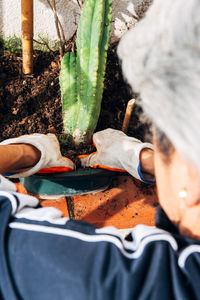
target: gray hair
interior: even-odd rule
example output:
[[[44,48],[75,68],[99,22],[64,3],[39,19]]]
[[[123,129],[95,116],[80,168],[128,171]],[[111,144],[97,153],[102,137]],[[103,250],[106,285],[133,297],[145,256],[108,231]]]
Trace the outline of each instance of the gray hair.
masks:
[[[178,151],[187,159],[194,162],[200,174],[200,0],[154,0],[144,18],[131,30],[124,36],[120,42],[118,49],[118,54],[122,62],[122,67],[124,74],[134,91],[139,92],[142,100],[141,102],[144,112],[157,127],[163,131]]]

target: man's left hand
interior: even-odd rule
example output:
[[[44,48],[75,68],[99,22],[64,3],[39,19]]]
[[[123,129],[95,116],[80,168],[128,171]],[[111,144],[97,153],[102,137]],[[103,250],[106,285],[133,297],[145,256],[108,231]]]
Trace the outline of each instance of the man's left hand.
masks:
[[[74,165],[71,160],[67,158],[62,156],[60,150],[60,146],[56,136],[53,134],[49,134],[45,135],[36,133],[31,135],[24,135],[17,138],[13,138],[5,140],[0,143],[0,145],[26,144],[34,146],[36,149],[40,151],[41,155],[39,161],[33,167],[24,169],[24,165],[20,168],[13,174],[8,176],[14,178],[22,177],[26,177],[31,175],[39,171],[40,173],[44,172],[50,173],[54,172],[58,170],[63,172],[70,171],[74,170]]]

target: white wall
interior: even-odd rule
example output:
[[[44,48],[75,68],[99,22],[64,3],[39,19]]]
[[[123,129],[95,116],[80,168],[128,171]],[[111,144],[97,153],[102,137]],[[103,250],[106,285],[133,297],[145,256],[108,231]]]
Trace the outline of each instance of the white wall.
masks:
[[[21,27],[20,20],[21,0],[0,0],[0,35],[9,36],[14,36],[12,35],[20,36]],[[134,13],[134,7],[131,0],[113,0],[113,18],[111,38],[111,42],[118,40],[121,36],[126,30],[134,25],[135,21],[133,17]],[[55,27],[53,14],[48,5],[46,0],[34,0],[34,30],[35,38],[40,34],[46,36],[50,39],[53,40],[57,39],[57,36]],[[68,39],[72,36],[76,29],[80,14],[80,10],[76,0],[57,0],[57,5],[58,15],[63,26],[65,31],[66,38]],[[143,0],[136,0],[141,1]]]

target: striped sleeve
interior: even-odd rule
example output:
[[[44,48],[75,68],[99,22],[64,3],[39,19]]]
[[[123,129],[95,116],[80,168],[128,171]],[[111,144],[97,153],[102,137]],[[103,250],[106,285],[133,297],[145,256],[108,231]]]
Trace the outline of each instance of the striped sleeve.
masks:
[[[157,299],[167,300],[172,299],[190,299],[194,294],[190,286],[186,284],[187,278],[178,264],[178,245],[173,236],[167,231],[154,227],[139,225],[132,229],[128,239],[122,238],[118,230],[112,227],[98,229],[88,223],[62,218],[60,212],[53,208],[33,208],[38,205],[37,199],[14,193],[4,194],[0,195],[1,208],[0,213],[1,231],[0,252],[4,254],[0,256],[0,292],[3,299],[21,299],[42,300],[51,299],[102,300]],[[185,261],[189,262],[189,251],[180,257],[180,264],[184,267]],[[10,211],[9,216],[3,225],[3,216],[6,216],[6,204]]]

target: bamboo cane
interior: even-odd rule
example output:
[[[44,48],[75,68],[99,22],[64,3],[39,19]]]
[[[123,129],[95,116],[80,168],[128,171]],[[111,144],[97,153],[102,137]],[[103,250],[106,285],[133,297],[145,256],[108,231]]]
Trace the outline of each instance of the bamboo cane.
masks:
[[[135,99],[131,99],[130,101],[129,99],[126,109],[125,116],[123,121],[122,130],[124,133],[128,133],[127,132],[129,125],[131,116],[135,103]]]
[[[23,73],[27,75],[33,73],[33,0],[21,0],[21,25],[22,43],[22,47],[23,67]]]

